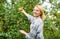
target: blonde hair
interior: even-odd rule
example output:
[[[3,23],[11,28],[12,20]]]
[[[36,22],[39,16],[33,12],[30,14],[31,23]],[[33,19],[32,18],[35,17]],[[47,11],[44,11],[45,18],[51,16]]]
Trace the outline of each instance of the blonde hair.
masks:
[[[44,15],[44,11],[41,5],[36,5],[36,7],[40,10],[41,14],[40,16],[42,20],[45,20],[46,16]]]

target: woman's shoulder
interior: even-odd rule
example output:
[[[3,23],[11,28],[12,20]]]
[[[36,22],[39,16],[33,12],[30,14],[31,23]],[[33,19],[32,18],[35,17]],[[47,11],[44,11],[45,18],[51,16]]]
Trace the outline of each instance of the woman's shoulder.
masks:
[[[35,21],[39,24],[43,24],[43,20],[40,18],[39,18]]]
[[[43,22],[43,21],[40,17],[39,19],[38,17],[37,22]]]

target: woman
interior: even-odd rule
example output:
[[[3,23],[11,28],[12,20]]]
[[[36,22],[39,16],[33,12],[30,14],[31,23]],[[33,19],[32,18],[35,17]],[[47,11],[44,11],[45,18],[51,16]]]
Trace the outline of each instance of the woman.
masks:
[[[30,19],[31,24],[30,27],[30,31],[31,32],[27,33],[23,30],[20,30],[21,33],[26,35],[26,39],[44,39],[43,32],[43,27],[44,23],[43,22],[45,18],[44,11],[42,7],[40,6],[42,5],[36,5],[33,10],[33,16],[32,16],[25,12],[26,11],[22,8],[19,8],[19,11],[23,12],[27,17],[29,21]]]

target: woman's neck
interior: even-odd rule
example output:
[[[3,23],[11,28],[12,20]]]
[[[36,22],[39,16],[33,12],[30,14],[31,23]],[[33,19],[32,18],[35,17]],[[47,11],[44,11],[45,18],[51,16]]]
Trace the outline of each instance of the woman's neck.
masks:
[[[36,17],[33,18],[35,19],[40,18],[40,16],[36,16]]]

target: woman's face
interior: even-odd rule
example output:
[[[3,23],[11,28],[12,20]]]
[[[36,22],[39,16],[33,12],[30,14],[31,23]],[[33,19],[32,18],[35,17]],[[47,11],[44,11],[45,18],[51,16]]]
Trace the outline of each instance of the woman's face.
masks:
[[[40,11],[38,7],[34,7],[33,11],[33,15],[36,17],[40,16]]]

